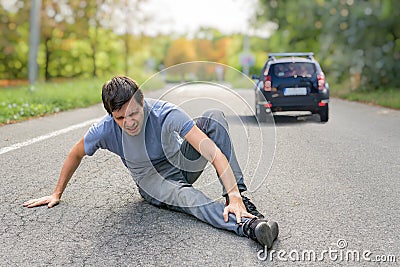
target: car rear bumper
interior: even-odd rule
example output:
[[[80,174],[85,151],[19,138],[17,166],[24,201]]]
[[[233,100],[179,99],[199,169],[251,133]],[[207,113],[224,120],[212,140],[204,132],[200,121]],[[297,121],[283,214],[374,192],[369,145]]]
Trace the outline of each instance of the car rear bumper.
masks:
[[[312,94],[314,95],[302,96],[294,96],[276,97],[266,96],[266,101],[258,101],[258,105],[263,105],[269,108],[272,112],[281,111],[306,111],[317,112],[327,106],[329,102],[329,96],[324,94]]]

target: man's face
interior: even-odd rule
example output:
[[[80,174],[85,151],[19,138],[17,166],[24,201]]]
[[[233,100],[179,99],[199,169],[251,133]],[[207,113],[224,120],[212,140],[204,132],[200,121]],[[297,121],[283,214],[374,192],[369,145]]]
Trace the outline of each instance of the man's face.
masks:
[[[139,105],[132,96],[131,100],[125,103],[120,110],[112,111],[112,115],[115,121],[119,126],[123,130],[128,134],[132,136],[135,136],[139,134],[142,128],[144,121],[144,116],[143,105]]]

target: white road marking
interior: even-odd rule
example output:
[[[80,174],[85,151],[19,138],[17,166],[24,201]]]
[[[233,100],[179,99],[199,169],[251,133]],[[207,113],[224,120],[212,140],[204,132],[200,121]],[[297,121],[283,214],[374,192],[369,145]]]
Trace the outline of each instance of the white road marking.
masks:
[[[103,118],[102,117],[100,118],[94,119],[70,126],[66,128],[52,132],[51,132],[47,134],[36,137],[23,142],[17,143],[7,147],[0,148],[0,155],[21,148],[53,137],[81,128],[89,125],[99,121]]]

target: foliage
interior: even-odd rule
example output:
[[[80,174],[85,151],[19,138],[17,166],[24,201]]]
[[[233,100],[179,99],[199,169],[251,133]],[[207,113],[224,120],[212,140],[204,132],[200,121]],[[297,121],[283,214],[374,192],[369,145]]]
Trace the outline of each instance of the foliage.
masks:
[[[185,38],[181,38],[172,42],[169,48],[168,49],[165,59],[165,65],[168,67],[178,64],[186,62],[195,60],[196,56],[195,47],[194,49],[193,43],[189,40]]]
[[[190,40],[185,38],[181,38],[172,41],[166,53],[164,62],[167,67],[178,64],[186,62],[195,61],[210,61],[225,64],[227,63],[228,59],[227,49],[230,43],[231,39],[228,37],[221,37],[217,39],[205,39],[197,38]]]
[[[132,10],[140,11],[142,0],[80,0],[64,1],[42,0],[41,19],[41,41],[38,60],[40,78],[47,80],[59,77],[93,77],[118,73],[129,75],[144,61],[140,54],[146,46],[146,38],[136,31],[132,33],[131,29],[139,29],[142,22],[148,20],[148,16],[131,16]],[[29,13],[32,2],[20,0],[0,0],[0,50],[0,79],[19,79],[27,77],[27,57],[29,45]]]
[[[41,80],[49,80],[61,77],[66,78],[108,77],[115,74],[123,74],[142,78],[164,67],[190,61],[213,61],[226,64],[240,70],[239,55],[243,49],[243,35],[237,34],[226,36],[214,29],[203,28],[190,37],[169,35],[146,36],[145,27],[155,14],[146,14],[144,5],[148,0],[72,0],[68,1],[42,0],[41,27],[41,42],[38,61]],[[393,88],[400,88],[400,80],[396,76],[400,69],[398,62],[400,58],[400,2],[393,0],[318,0],[311,1],[270,0],[259,0],[255,25],[268,23],[277,26],[272,36],[267,39],[254,36],[250,37],[250,50],[257,60],[250,73],[258,73],[266,59],[268,52],[299,51],[314,51],[331,82],[338,83],[349,80],[353,82],[349,86],[354,89],[359,88],[367,90],[384,87]],[[0,79],[27,79],[27,57],[29,46],[29,12],[32,1],[14,0],[0,0]]]
[[[101,102],[101,88],[105,80],[95,79],[85,79],[83,80],[76,79],[72,80],[54,82],[39,83],[34,87],[26,86],[19,86],[0,89],[0,125],[23,120],[32,117],[41,116],[75,108],[86,107]],[[160,79],[154,78],[149,82],[147,82],[145,88],[141,88],[146,91],[162,88],[164,85]],[[140,84],[144,84],[146,76],[135,76],[136,81]]]
[[[83,80],[79,81],[38,83],[33,90],[28,86],[21,86],[14,88],[0,89],[0,124],[16,121],[35,116],[40,116],[73,108],[90,106],[101,101],[101,80]]]
[[[23,78],[27,77],[27,63],[28,45],[27,41],[29,37],[29,26],[26,18],[29,17],[29,9],[24,8],[17,13],[16,12],[24,3],[22,2],[14,5],[12,10],[15,10],[15,12],[6,12],[0,4],[0,71],[0,79],[5,77],[1,77],[5,74],[12,77],[19,78]]]
[[[353,81],[351,86],[355,89],[362,88],[366,90],[385,87],[400,88],[400,80],[395,76],[400,70],[398,62],[400,58],[400,2],[393,0],[334,0],[330,1],[320,0],[311,1],[267,0],[259,0],[260,6],[258,14],[258,18],[262,20],[273,20],[279,27],[269,42],[267,49],[271,51],[314,51],[328,71],[329,76],[335,80],[342,81],[349,79]]]
[[[228,60],[228,47],[231,41],[231,38],[220,35],[218,32],[211,32],[207,29],[208,34],[206,38],[193,38],[195,39],[180,38],[172,41],[166,52],[164,62],[166,67],[170,67],[178,64],[195,61],[200,61],[215,62],[223,64],[227,64]],[[204,64],[202,66],[193,64],[195,65],[185,65],[185,70],[178,68],[174,68],[168,72],[169,76],[169,81],[176,80],[189,80],[193,78],[187,77],[196,74],[197,79],[216,79],[215,74],[215,66]],[[205,31],[204,29],[198,34],[204,36]],[[216,33],[218,37],[214,37]],[[176,77],[171,77],[171,74]]]
[[[381,106],[400,110],[400,90],[397,88],[384,88],[372,90],[354,90],[350,89],[349,81],[339,84],[332,85],[336,89],[331,91],[332,96],[352,101],[356,101],[371,104],[377,105]]]

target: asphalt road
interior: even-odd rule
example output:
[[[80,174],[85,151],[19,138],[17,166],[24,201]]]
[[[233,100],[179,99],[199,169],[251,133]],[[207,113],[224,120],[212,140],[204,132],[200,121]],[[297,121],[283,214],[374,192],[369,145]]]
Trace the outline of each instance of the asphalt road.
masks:
[[[93,120],[106,114],[100,105],[62,113],[7,126],[0,127],[0,201],[0,266],[252,266],[289,266],[294,265],[329,266],[376,266],[378,260],[383,261],[379,266],[394,266],[400,263],[400,174],[400,111],[334,99],[330,103],[330,122],[320,124],[318,116],[279,116],[272,122],[259,126],[251,113],[253,94],[252,90],[224,91],[198,86],[188,90],[184,88],[150,93],[146,96],[165,98],[182,106],[193,116],[198,116],[205,108],[216,107],[225,110],[239,159],[250,187],[250,197],[267,216],[279,222],[281,233],[267,259],[259,252],[263,249],[255,242],[226,231],[216,229],[187,215],[153,207],[142,200],[132,179],[118,157],[105,151],[98,151],[94,156],[85,158],[67,188],[59,205],[51,210],[44,207],[29,209],[22,207],[23,201],[52,193],[64,159],[72,145],[84,134]],[[196,185],[217,199],[220,191],[213,169],[208,167]]]

